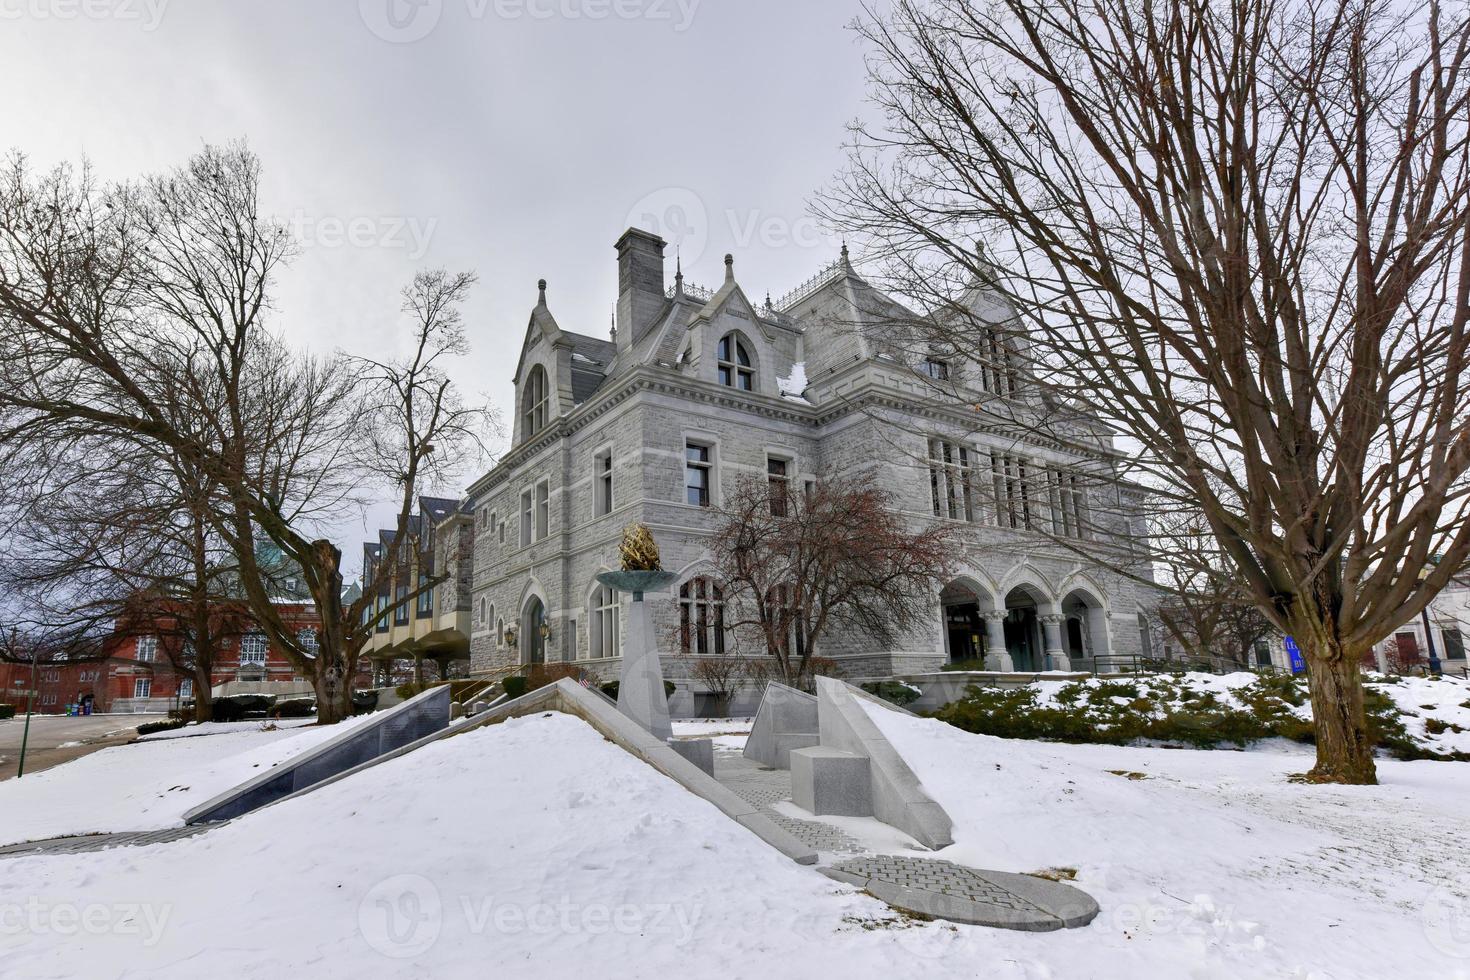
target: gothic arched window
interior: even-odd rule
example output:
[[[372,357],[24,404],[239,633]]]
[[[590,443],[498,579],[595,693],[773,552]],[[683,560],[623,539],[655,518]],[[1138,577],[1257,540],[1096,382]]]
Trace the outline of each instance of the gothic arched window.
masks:
[[[754,374],[752,361],[744,345],[734,333],[722,337],[717,348],[717,361],[718,377],[721,384],[747,391],[754,390]]]
[[[525,438],[530,438],[542,430],[547,424],[549,402],[547,376],[543,367],[538,365],[533,367],[526,380],[523,398],[523,433]]]

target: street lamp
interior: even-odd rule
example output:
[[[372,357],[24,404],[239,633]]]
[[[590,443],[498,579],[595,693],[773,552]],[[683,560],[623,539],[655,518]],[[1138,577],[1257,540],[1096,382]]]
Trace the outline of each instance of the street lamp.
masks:
[[[23,778],[29,731],[37,690],[37,669],[39,653],[38,647],[32,646],[32,655],[30,688],[27,699],[27,710],[19,756],[17,779]]]

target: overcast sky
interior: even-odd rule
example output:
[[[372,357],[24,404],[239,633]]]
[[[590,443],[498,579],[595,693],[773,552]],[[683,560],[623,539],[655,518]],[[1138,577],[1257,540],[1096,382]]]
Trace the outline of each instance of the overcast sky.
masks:
[[[383,354],[403,335],[396,290],[421,266],[474,269],[482,279],[467,313],[474,354],[455,371],[463,384],[509,412],[511,373],[539,278],[548,279],[550,305],[564,329],[605,336],[616,289],[613,243],[629,223],[652,228],[681,246],[688,279],[718,285],[723,253],[734,252],[738,279],[754,299],[786,292],[835,256],[835,246],[807,216],[806,201],[840,166],[845,124],[864,110],[863,51],[847,25],[861,10],[853,0],[0,0],[0,78],[7,93],[0,139],[43,166],[87,156],[105,177],[125,177],[177,165],[202,144],[245,136],[264,162],[269,207],[295,227],[304,249],[276,288],[276,326],[302,345]],[[342,542],[356,566],[356,541]]]

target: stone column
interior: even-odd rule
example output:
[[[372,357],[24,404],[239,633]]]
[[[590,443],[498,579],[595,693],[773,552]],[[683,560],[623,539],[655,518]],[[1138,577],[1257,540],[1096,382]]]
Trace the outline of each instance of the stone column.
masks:
[[[1061,627],[1063,617],[1057,613],[1039,616],[1043,629],[1044,645],[1047,669],[1066,671],[1071,669],[1070,661],[1063,647]]]
[[[623,651],[617,704],[620,710],[660,740],[665,742],[673,736],[660,661],[652,622],[642,593],[635,592],[631,603]]]
[[[994,610],[981,613],[985,621],[986,635],[986,669],[1004,672],[1014,672],[1014,662],[1006,646],[1003,625],[1006,614],[1005,610]]]

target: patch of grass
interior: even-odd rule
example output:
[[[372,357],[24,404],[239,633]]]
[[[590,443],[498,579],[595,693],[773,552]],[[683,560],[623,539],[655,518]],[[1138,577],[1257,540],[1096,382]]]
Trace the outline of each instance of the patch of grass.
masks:
[[[1133,781],[1143,780],[1149,778],[1147,774],[1139,772],[1126,770],[1107,770],[1108,773],[1123,777]]]
[[[1056,882],[1076,880],[1077,874],[1077,869],[1068,867],[1054,867],[1026,873],[1029,877],[1035,877]]]

